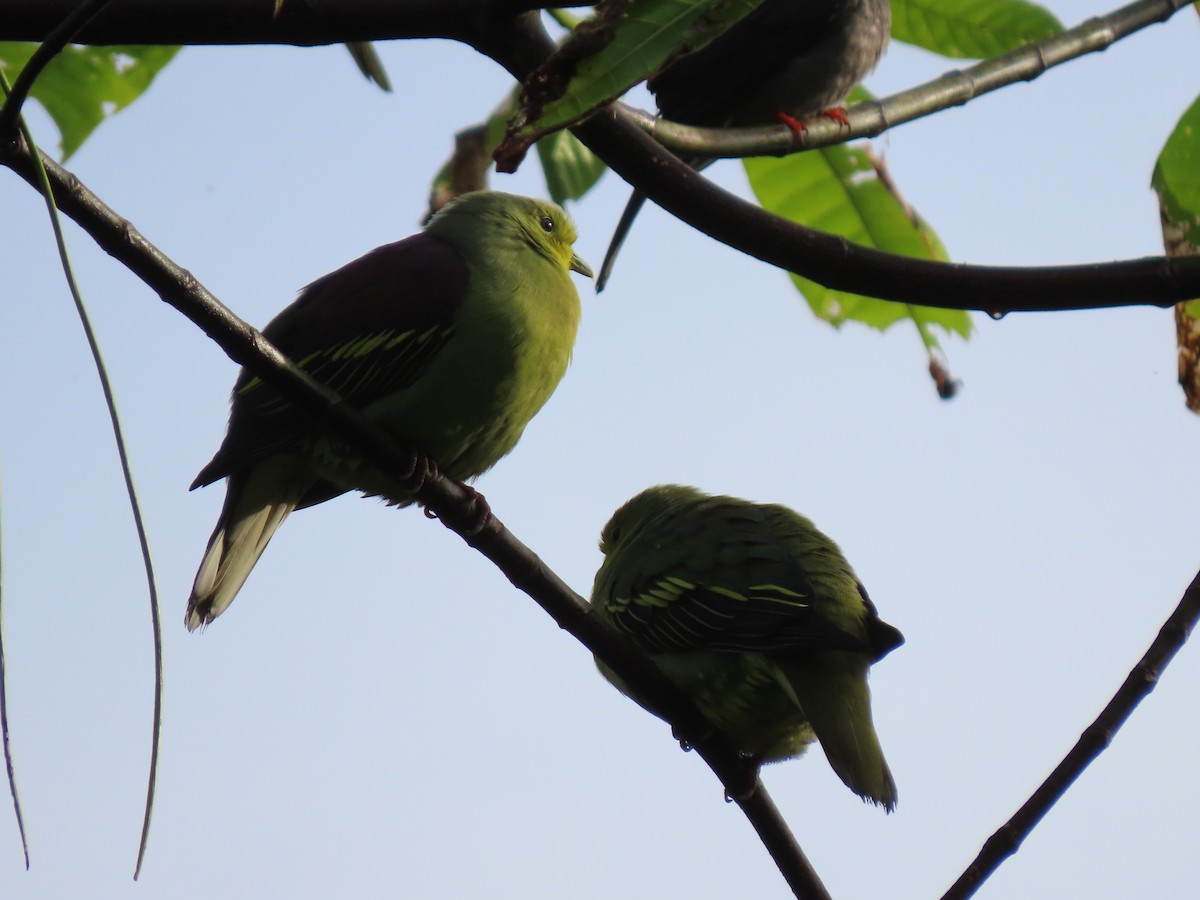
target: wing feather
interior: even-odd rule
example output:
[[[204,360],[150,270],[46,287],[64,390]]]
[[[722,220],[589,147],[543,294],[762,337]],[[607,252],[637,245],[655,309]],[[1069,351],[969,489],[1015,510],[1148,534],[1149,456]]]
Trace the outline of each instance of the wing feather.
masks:
[[[432,234],[421,233],[377,249],[308,285],[298,298],[266,327],[262,333],[309,374],[338,393],[351,405],[360,408],[417,382],[452,334],[457,312],[467,290],[467,268],[456,250]],[[235,385],[228,434],[213,460],[199,473],[192,487],[207,485],[277,453],[289,450],[314,432],[311,418],[271,387],[243,369]]]

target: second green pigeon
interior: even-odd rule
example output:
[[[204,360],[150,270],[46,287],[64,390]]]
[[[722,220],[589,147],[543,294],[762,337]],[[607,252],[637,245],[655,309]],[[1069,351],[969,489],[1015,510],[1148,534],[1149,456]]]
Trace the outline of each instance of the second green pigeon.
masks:
[[[882,620],[840,549],[809,520],[787,507],[704,493],[681,485],[662,485],[645,490],[618,509],[603,530],[600,546],[605,558],[597,574],[591,602],[596,612],[645,653],[742,755],[759,764],[801,755],[814,739],[820,743],[834,771],[859,797],[892,811],[898,794],[873,724],[867,678],[869,666],[904,642],[899,631]],[[649,711],[659,714],[599,659],[601,674]]]

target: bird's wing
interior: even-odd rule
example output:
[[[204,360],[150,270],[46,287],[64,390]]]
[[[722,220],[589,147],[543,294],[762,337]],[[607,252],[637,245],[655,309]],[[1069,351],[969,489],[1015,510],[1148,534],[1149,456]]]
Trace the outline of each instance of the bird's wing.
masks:
[[[452,334],[457,311],[467,290],[467,268],[456,250],[432,235],[421,233],[377,249],[310,284],[297,299],[264,329],[264,335],[307,373],[330,388],[354,407],[362,408],[417,381]],[[192,487],[204,486],[293,445],[313,430],[312,417],[244,369],[235,384],[229,430],[219,452],[197,477]]]
[[[667,119],[689,124],[718,127],[740,120],[739,113],[756,91],[786,70],[793,60],[808,53],[825,38],[831,21],[841,14],[840,0],[765,0],[757,8],[725,33],[700,50],[682,57],[648,81],[647,86],[655,95],[660,112]]]
[[[633,577],[613,583],[602,598],[608,619],[641,649],[649,653],[684,652],[692,650],[777,652],[808,649],[867,650],[862,639],[843,631],[823,616],[814,600],[816,590],[800,562],[777,543],[760,535],[748,537],[729,527],[722,533],[723,545],[706,547],[702,554],[686,547],[687,535],[657,543]]]

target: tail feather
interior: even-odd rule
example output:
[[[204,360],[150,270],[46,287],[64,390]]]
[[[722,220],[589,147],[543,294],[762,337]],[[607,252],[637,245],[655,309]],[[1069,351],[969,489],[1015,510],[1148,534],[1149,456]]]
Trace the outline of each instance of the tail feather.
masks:
[[[619,220],[605,256],[595,279],[595,290],[597,294],[603,291],[610,277],[618,255],[632,227],[634,221],[648,198],[641,192],[634,189]],[[715,160],[699,157],[682,157],[681,161],[700,172]]]
[[[629,199],[616,228],[601,266],[595,279],[595,289],[597,293],[602,292],[610,276],[618,255],[627,237],[635,219],[648,197],[635,190]]]
[[[867,683],[868,659],[863,655],[833,651],[820,664],[784,665],[787,680],[808,719],[833,769],[848,787],[865,800],[884,807],[890,813],[897,803],[897,788],[884,757],[872,720],[869,688]]]
[[[275,532],[296,506],[303,491],[288,489],[268,473],[253,471],[246,477],[231,476],[224,506],[201,563],[187,605],[185,624],[190,632],[206,625],[227,609],[244,583]]]

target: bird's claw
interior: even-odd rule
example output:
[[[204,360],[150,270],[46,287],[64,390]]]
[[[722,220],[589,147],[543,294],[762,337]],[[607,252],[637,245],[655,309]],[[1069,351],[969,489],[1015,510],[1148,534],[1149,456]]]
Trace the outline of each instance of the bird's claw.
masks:
[[[779,122],[785,125],[794,133],[798,146],[804,146],[807,127],[804,121],[781,112],[776,115]],[[834,107],[820,110],[820,115],[830,119],[844,126],[850,126],[845,107]]]
[[[834,121],[848,128],[850,124],[845,107],[834,107],[821,110],[821,115]]]
[[[435,477],[440,473],[435,461],[424,453],[414,453],[412,471],[406,480],[412,493],[416,493],[425,485],[428,480]]]
[[[472,487],[464,484],[461,486],[468,496],[468,509],[464,518],[464,526],[463,533],[467,536],[473,536],[479,533],[492,522],[494,518],[489,505],[484,495]]]
[[[733,782],[725,784],[724,795],[727,802],[741,802],[750,798],[757,790],[759,783],[760,762],[752,757],[746,757],[741,771]]]
[[[805,123],[799,119],[782,112],[778,112],[776,116],[779,122],[788,127],[794,134],[800,147],[804,145],[804,135],[807,130]]]

